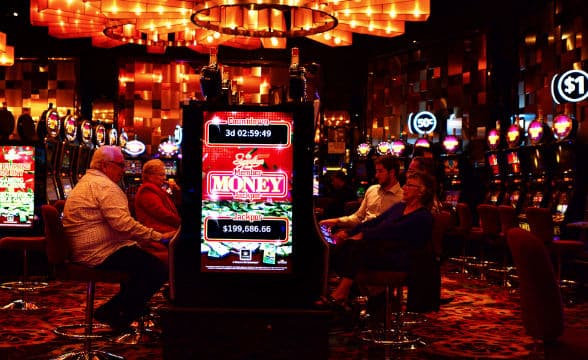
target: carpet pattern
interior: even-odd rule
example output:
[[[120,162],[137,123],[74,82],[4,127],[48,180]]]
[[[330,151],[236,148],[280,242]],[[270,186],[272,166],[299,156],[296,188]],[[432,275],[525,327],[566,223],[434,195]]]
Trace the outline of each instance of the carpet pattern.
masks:
[[[329,338],[329,359],[354,360],[394,358],[401,359],[529,359],[533,344],[533,339],[525,334],[520,317],[520,310],[517,293],[477,280],[466,279],[458,275],[444,275],[443,280],[443,297],[454,297],[453,302],[443,306],[439,312],[427,314],[427,322],[410,330],[422,337],[428,345],[415,351],[391,350],[385,347],[367,344],[355,336],[357,329],[346,328],[340,331],[333,331]],[[85,292],[84,284],[69,282],[52,282],[49,287],[29,296],[45,309],[25,314],[13,311],[0,312],[0,360],[16,360],[27,359],[36,360],[53,358],[65,352],[82,349],[82,343],[63,339],[53,333],[53,329],[60,325],[82,322],[84,316]],[[111,351],[130,359],[163,359],[162,344],[142,345],[122,345],[97,340],[94,347]],[[566,327],[585,327],[588,319],[588,304],[581,303],[566,308]],[[116,291],[116,284],[97,284],[95,304],[99,305]],[[13,295],[3,289],[0,293],[0,305],[9,302]],[[165,302],[161,295],[155,295],[152,306],[157,307]]]

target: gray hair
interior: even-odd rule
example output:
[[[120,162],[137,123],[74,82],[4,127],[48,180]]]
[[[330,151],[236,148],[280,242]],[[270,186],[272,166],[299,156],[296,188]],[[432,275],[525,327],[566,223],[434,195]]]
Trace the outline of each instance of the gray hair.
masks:
[[[105,162],[114,161],[115,157],[115,154],[120,154],[122,158],[122,153],[120,147],[116,146],[112,146],[102,146],[96,149],[92,157],[90,165],[90,169],[96,169],[100,170]]]
[[[153,159],[148,161],[143,165],[142,172],[142,179],[145,180],[145,176],[151,175],[155,174],[158,170],[163,169],[165,170],[165,164],[159,159]]]

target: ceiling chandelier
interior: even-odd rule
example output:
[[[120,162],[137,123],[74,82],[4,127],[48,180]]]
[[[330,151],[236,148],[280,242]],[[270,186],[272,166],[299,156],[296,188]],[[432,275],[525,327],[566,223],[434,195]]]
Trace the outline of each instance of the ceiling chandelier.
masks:
[[[351,45],[353,32],[382,37],[393,37],[403,34],[405,21],[426,21],[430,12],[430,0],[221,0],[199,1],[141,0],[31,0],[30,15],[32,25],[47,26],[50,35],[59,38],[73,38],[90,37],[94,46],[108,48],[130,43],[145,45],[150,52],[163,53],[167,47],[178,46],[187,47],[199,52],[208,52],[209,48],[221,45],[245,49],[268,48],[286,48],[286,39],[293,37],[306,37],[330,46],[340,46]]]

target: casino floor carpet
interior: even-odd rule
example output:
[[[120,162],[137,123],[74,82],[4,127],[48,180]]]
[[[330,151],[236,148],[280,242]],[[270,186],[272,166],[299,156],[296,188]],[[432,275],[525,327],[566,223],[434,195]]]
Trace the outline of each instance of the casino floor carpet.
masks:
[[[452,301],[442,307],[439,312],[428,314],[426,325],[412,329],[429,344],[417,350],[391,350],[381,346],[370,345],[358,339],[351,328],[334,323],[329,338],[329,360],[402,359],[541,359],[532,356],[533,340],[525,334],[520,317],[520,309],[517,293],[477,280],[468,279],[458,275],[443,275],[442,297],[453,297]],[[81,343],[65,340],[55,335],[52,331],[56,326],[82,320],[85,300],[85,289],[83,284],[66,282],[51,282],[49,287],[31,295],[32,299],[44,306],[43,310],[25,314],[10,311],[0,312],[0,360],[49,359],[67,351],[81,348]],[[110,350],[131,359],[163,359],[162,344],[144,345],[120,345],[103,341],[95,343],[96,347]],[[583,327],[588,326],[588,302],[580,302],[566,308],[566,326]],[[116,290],[114,285],[97,284],[95,304],[100,304]],[[0,290],[0,303],[7,303],[12,297],[8,291]],[[152,302],[154,306],[161,305],[164,297],[157,295]]]

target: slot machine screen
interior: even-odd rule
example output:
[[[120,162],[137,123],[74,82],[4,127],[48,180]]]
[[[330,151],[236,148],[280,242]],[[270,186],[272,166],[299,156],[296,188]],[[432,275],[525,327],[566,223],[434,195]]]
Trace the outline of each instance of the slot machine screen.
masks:
[[[125,159],[124,161],[125,165],[124,170],[124,174],[128,176],[132,176],[141,175],[142,173],[142,161],[138,159]]]
[[[449,159],[445,159],[444,162],[444,172],[446,176],[458,176],[459,174],[459,163],[458,159],[455,159],[451,158]]]
[[[60,177],[61,186],[62,184],[63,194],[64,198],[67,198],[73,187],[70,179],[66,177],[62,177],[61,179]]]
[[[510,174],[520,174],[521,170],[519,157],[517,152],[509,152],[507,155],[507,162]]]
[[[539,149],[535,149],[535,151],[531,152],[529,156],[529,170],[530,174],[538,176],[546,174],[546,170],[543,157],[540,150]]]
[[[450,190],[445,192],[445,203],[451,205],[449,206],[455,207],[459,201],[460,194],[460,190]]]
[[[47,140],[45,144],[46,148],[46,156],[47,166],[49,171],[54,171],[55,169],[55,163],[56,153],[58,149],[58,144],[57,142],[49,141]]]
[[[1,145],[0,160],[0,228],[32,228],[34,224],[35,208],[35,147],[31,146],[9,145]]]
[[[500,175],[500,169],[498,161],[498,157],[497,154],[489,154],[487,158],[489,168],[490,168],[491,175],[496,176]]]
[[[61,161],[60,167],[60,171],[61,173],[65,173],[69,172],[71,165],[71,150],[66,147],[64,147],[63,151],[63,155]]]
[[[290,188],[293,177],[293,147],[291,141],[294,133],[293,114],[286,112],[252,111],[204,111],[203,116],[202,168],[201,225],[202,230],[201,249],[201,272],[212,272],[291,273],[292,241],[292,221],[293,201]]]
[[[499,201],[500,191],[495,191],[491,193],[490,192],[489,201],[490,203],[496,205],[497,205]]]
[[[177,162],[174,160],[163,160],[165,169],[165,173],[167,177],[175,177],[177,174]]]
[[[539,206],[543,200],[543,193],[538,191],[533,196],[532,201],[535,206]]]

